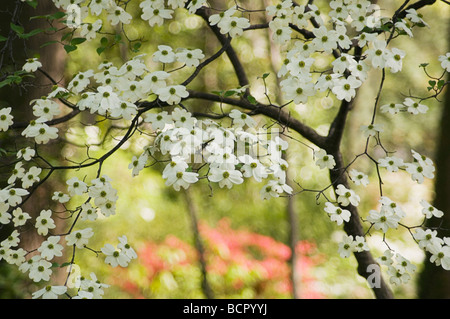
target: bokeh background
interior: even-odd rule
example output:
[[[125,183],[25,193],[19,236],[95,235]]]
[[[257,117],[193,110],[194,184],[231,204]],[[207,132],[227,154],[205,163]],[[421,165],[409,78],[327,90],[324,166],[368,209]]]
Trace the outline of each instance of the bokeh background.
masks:
[[[162,164],[156,163],[132,178],[128,165],[134,155],[138,155],[151,139],[143,134],[136,134],[114,157],[104,163],[103,173],[111,177],[119,193],[116,215],[95,221],[96,235],[89,244],[98,250],[107,242],[115,243],[120,235],[125,234],[140,256],[126,269],[112,268],[103,263],[102,257],[88,250],[77,253],[75,262],[87,273],[94,272],[100,280],[112,286],[105,292],[105,298],[205,298],[207,294],[202,286],[202,271],[194,236],[200,236],[203,245],[207,280],[215,298],[293,298],[294,286],[297,298],[373,298],[372,293],[363,278],[357,275],[355,257],[341,259],[337,251],[343,228],[330,221],[323,209],[324,197],[316,198],[317,192],[303,192],[291,198],[284,197],[267,200],[260,199],[259,190],[262,185],[250,180],[227,191],[201,182],[191,186],[188,192],[177,192],[165,186],[161,174]],[[49,46],[64,60],[64,76],[68,82],[77,70],[95,69],[105,59],[119,65],[138,54],[145,54],[151,70],[160,68],[150,60],[159,43],[174,47],[201,48],[207,57],[219,49],[219,44],[201,18],[188,15],[180,9],[167,25],[149,30],[145,21],[124,28],[129,39],[145,39],[137,52],[130,50],[137,47],[122,37],[105,35],[111,45],[116,40],[116,45],[107,48],[100,57],[97,53],[100,37],[68,55]],[[414,39],[404,36],[394,40],[393,45],[407,52],[401,74],[388,74],[380,103],[401,102],[406,94],[427,95],[428,78],[419,64],[428,63],[427,72],[437,75],[441,73],[437,57],[449,51],[449,7],[442,3],[437,3],[422,10],[429,27],[414,29]],[[426,101],[430,112],[420,116],[377,114],[377,122],[385,125],[381,137],[384,148],[396,151],[399,157],[408,157],[411,148],[435,160],[439,144],[443,109],[450,106],[450,100],[440,102],[432,99]],[[264,100],[264,86],[259,77],[268,72],[267,86],[274,99],[281,99],[275,75],[283,58],[265,30],[257,30],[233,40],[232,44],[241,55],[251,83],[251,91],[257,99]],[[106,138],[104,145],[90,147],[91,156],[103,154],[125,131],[111,128],[108,122],[99,123],[97,127],[85,124],[95,122],[96,118],[88,113],[69,124],[58,154],[77,162],[87,155],[81,146],[87,141],[93,145],[102,140],[109,131],[114,138]],[[435,197],[435,183],[429,180],[420,185],[413,182],[408,175],[383,173],[384,192],[402,206],[408,216],[403,222],[408,225],[417,225],[423,222],[417,198],[425,198],[432,202]],[[360,125],[369,123],[381,73],[374,70],[359,92],[348,122],[342,149],[348,162],[364,150],[365,140],[359,131]],[[319,190],[328,185],[328,174],[314,165],[308,142],[292,132],[287,132],[292,137],[287,155],[290,166],[288,174],[298,192],[295,182],[305,188]],[[421,282],[419,278],[424,266],[425,255],[417,246],[405,228],[387,233],[388,243],[419,267],[409,284],[400,287],[391,286],[397,298],[418,298]],[[339,105],[335,100],[331,106],[324,103],[325,94],[310,99],[306,105],[289,105],[291,114],[322,133],[326,133]],[[235,88],[239,86],[225,54],[212,64],[191,83],[191,88],[208,92]],[[28,298],[39,286],[31,283],[13,268],[0,263],[0,298]],[[361,186],[354,186],[362,200],[360,210],[364,214],[377,206],[378,182],[375,167],[363,158],[356,160],[354,167],[369,174],[372,183],[365,189]],[[386,249],[380,233],[372,232],[368,240],[375,257]],[[383,15],[390,16],[403,1],[380,1]],[[185,105],[192,110],[217,109],[217,105],[202,101],[191,101]],[[246,8],[257,9],[270,2],[265,1],[241,1]],[[233,4],[225,1],[209,1],[214,8],[224,8]],[[136,2],[132,1],[129,7],[134,16],[140,15]],[[383,154],[381,148],[371,144],[371,151],[375,157]],[[262,14],[253,14],[251,23],[262,23]],[[78,222],[76,228],[93,227],[93,222]],[[87,176],[96,176],[96,167],[82,172]],[[61,182],[71,177],[74,172],[60,175]],[[197,228],[192,227],[192,213],[197,217]],[[316,63],[324,65],[331,61],[323,58]],[[121,30],[112,29],[103,31],[120,34]],[[56,182],[48,187],[56,189],[62,185]],[[266,119],[257,117],[258,122],[269,124]],[[187,73],[181,70],[179,79],[184,79]]]

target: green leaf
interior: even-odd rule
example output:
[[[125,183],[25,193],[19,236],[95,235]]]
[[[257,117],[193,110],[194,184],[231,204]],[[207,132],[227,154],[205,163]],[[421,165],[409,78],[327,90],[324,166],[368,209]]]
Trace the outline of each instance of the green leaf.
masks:
[[[270,73],[267,73],[263,74],[262,78],[265,79],[270,75]]]
[[[122,39],[121,35],[120,34],[116,34],[114,38],[115,43],[116,42],[120,42]]]
[[[36,8],[38,4],[37,0],[29,0],[27,1],[26,2],[26,3],[35,9]]]
[[[0,35],[0,42],[3,42],[7,40],[8,38],[5,37]]]
[[[77,46],[71,45],[64,45],[64,48],[67,53],[69,53],[76,50],[77,48]]]
[[[444,85],[445,84],[445,80],[439,80],[437,84],[437,88],[440,90]]]
[[[102,47],[106,47],[108,44],[108,39],[106,37],[102,37],[100,41],[100,43]]]
[[[76,37],[78,38],[73,38],[71,41],[71,45],[76,46],[80,44],[81,44],[86,41],[86,38]]]
[[[428,63],[423,63],[418,66],[424,68],[426,67],[430,64]]]
[[[236,91],[233,90],[229,90],[225,92],[224,95],[226,97],[232,96],[232,95],[236,94]]]
[[[30,19],[30,20],[39,19],[56,20],[61,18],[65,16],[66,14],[65,12],[61,12],[59,11],[53,14],[42,15],[36,16],[32,16]]]
[[[24,30],[24,28],[22,26],[16,25],[12,23],[10,23],[10,25],[11,29],[19,35],[19,36],[23,34]]]
[[[49,41],[41,45],[40,48],[46,47],[47,46],[51,44],[58,43],[60,42],[58,41],[54,40],[56,41]]]
[[[58,267],[62,268],[72,265],[72,263],[70,262],[65,262]]]
[[[249,96],[248,94],[247,99],[251,104],[256,105],[258,103],[254,97],[250,95]]]
[[[141,42],[138,42],[134,44],[132,48],[133,53],[134,52],[138,52],[142,44]]]
[[[58,19],[62,18],[67,14],[64,12],[57,12],[51,15],[49,15],[49,18],[52,19]]]
[[[34,29],[36,30],[32,30],[31,32],[19,35],[19,37],[23,39],[27,39],[44,31],[43,29]]]
[[[390,31],[390,27],[386,24],[383,25],[379,28],[383,31],[388,32]]]
[[[432,87],[434,87],[436,85],[436,81],[430,80],[429,82],[428,80],[428,84]]]
[[[104,47],[100,47],[96,49],[98,55],[102,55],[100,54],[103,53],[106,48]]]
[[[72,32],[67,32],[69,33],[65,33],[61,38],[61,41],[65,41],[68,37],[72,35]]]
[[[0,82],[0,88],[4,88],[3,87],[11,84],[11,82],[8,78]]]

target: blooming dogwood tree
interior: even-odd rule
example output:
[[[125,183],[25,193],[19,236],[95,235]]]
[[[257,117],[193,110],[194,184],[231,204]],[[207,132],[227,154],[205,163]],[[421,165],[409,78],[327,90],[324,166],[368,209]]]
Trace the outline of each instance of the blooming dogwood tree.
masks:
[[[104,61],[95,69],[79,69],[64,87],[48,74],[37,57],[30,57],[16,70],[1,71],[0,87],[20,86],[25,78],[39,71],[55,84],[47,95],[31,101],[31,111],[35,118],[27,123],[16,116],[12,107],[0,108],[0,130],[3,138],[18,138],[15,147],[2,149],[11,173],[0,193],[0,223],[14,225],[14,232],[0,244],[0,258],[16,265],[34,281],[48,281],[52,273],[52,259],[68,251],[67,268],[76,266],[74,257],[78,250],[88,249],[99,255],[112,267],[125,267],[137,256],[126,235],[118,234],[118,243],[108,243],[98,249],[90,248],[89,241],[95,234],[95,222],[100,216],[106,218],[117,213],[116,204],[120,199],[120,184],[103,173],[103,162],[114,161],[114,154],[138,133],[147,139],[128,167],[131,175],[135,176],[156,162],[165,164],[162,174],[167,186],[181,192],[196,183],[215,184],[232,192],[233,187],[251,178],[260,183],[261,200],[274,200],[278,197],[295,196],[307,190],[289,179],[286,173],[291,166],[284,156],[296,139],[291,137],[293,131],[306,140],[310,158],[319,168],[329,172],[329,183],[316,193],[325,200],[317,208],[347,232],[335,253],[344,258],[354,255],[358,264],[358,274],[370,280],[370,265],[386,266],[387,283],[382,277],[372,288],[377,298],[393,298],[388,282],[395,285],[407,282],[416,267],[387,244],[383,255],[374,257],[366,240],[368,235],[378,231],[385,237],[387,230],[402,227],[408,229],[420,248],[432,254],[431,261],[450,270],[450,238],[437,238],[435,232],[418,225],[408,226],[402,223],[406,213],[383,190],[382,175],[386,172],[407,172],[417,184],[433,178],[435,173],[432,159],[411,149],[410,157],[402,158],[387,151],[381,156],[372,154],[368,141],[378,141],[384,130],[375,117],[380,111],[393,116],[399,113],[425,117],[428,109],[427,100],[437,97],[449,83],[443,79],[450,70],[450,53],[439,52],[436,57],[442,68],[442,74],[430,80],[429,95],[400,97],[385,105],[380,105],[386,78],[401,71],[406,52],[395,47],[395,40],[400,37],[413,38],[415,29],[428,26],[420,10],[436,1],[401,1],[391,14],[367,0],[297,1],[269,1],[270,5],[245,1],[223,1],[221,10],[205,0],[52,0],[58,11],[37,18],[61,22],[64,27],[26,33],[20,25],[11,23],[11,32],[0,41],[8,43],[18,38],[25,39],[41,32],[62,32],[61,43],[68,54],[90,43],[99,43],[97,54],[102,55],[106,48],[128,40],[133,54],[125,63],[118,65],[111,61]],[[100,157],[90,157],[88,143],[86,160],[68,165],[47,158],[43,147],[65,137],[66,133],[57,126],[76,119],[82,114],[95,115],[98,120],[93,126],[108,122],[126,132]],[[155,27],[164,27],[181,11],[185,17],[199,16],[219,42],[213,54],[207,54],[200,48],[177,48],[168,43],[159,43],[153,52],[144,54],[145,41],[133,40],[127,33],[134,23],[144,22],[149,34]],[[382,75],[375,100],[363,105],[374,113],[370,122],[359,122],[364,140],[363,151],[348,163],[344,162],[341,146],[348,116],[360,88],[373,72]],[[249,78],[242,62],[242,50],[234,45],[239,38],[262,30],[268,32],[273,49],[282,57],[280,69],[274,74],[269,70],[256,79]],[[55,233],[55,211],[38,206],[39,216],[34,220],[22,208],[23,203],[54,174],[62,170],[68,171],[67,185],[52,195],[52,201],[63,204],[72,220],[66,233]],[[340,105],[325,136],[290,113],[289,106],[308,103],[314,96],[324,92]],[[67,282],[75,282],[74,286],[48,286],[36,292],[33,297],[56,298],[63,295],[72,298],[101,297],[107,285],[99,283],[95,274],[91,274],[92,282],[84,276]],[[213,62],[226,55],[239,84],[236,88],[219,88],[212,92],[192,89],[191,85],[200,72],[215,72]],[[358,170],[354,163],[364,160],[377,168],[379,189],[379,208],[368,211],[360,210],[361,197],[352,185],[368,186],[368,175]],[[45,239],[40,246],[29,252],[19,248],[19,234],[30,224]],[[441,217],[443,213],[424,201],[418,201],[425,218]],[[281,96],[275,97],[267,84],[271,77],[278,81]],[[41,4],[36,0],[15,0],[17,8],[28,5],[34,8]],[[121,32],[120,40],[108,38],[111,25]],[[91,221],[92,227],[79,229],[78,220]],[[264,94],[257,96],[255,82],[263,83]],[[89,178],[85,170],[97,167],[96,176]],[[268,120],[272,125],[260,125],[256,118]],[[334,189],[334,198],[324,195],[327,189]],[[70,209],[70,202],[82,203]],[[193,31],[191,37],[204,36]]]

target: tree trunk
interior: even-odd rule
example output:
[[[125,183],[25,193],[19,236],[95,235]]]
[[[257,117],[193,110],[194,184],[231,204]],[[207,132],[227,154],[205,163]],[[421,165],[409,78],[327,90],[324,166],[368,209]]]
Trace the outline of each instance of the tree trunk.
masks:
[[[7,49],[2,52],[2,62],[0,66],[2,73],[8,67],[13,66],[15,70],[20,70],[26,59],[34,56],[34,54],[39,54],[42,67],[52,77],[59,80],[63,78],[65,63],[65,53],[60,45],[50,45],[40,49],[40,46],[45,42],[59,39],[61,35],[46,35],[42,33],[30,38],[26,41],[16,38]],[[0,92],[0,108],[11,107],[15,122],[27,122],[34,118],[30,101],[48,94],[54,84],[40,72],[36,72],[33,80],[28,80],[24,88],[4,86]],[[49,28],[47,22],[43,19],[36,19],[30,20],[30,17],[52,13],[58,11],[51,0],[39,0],[38,7],[34,9],[22,1],[7,1],[2,5],[0,13],[0,28],[3,36],[7,37],[10,30],[10,23],[23,26],[26,33],[38,28]],[[51,185],[47,183],[38,189],[21,208],[35,218],[40,213],[36,207],[47,207],[55,184]],[[16,155],[14,151],[23,146],[24,139],[20,136],[21,130],[17,130],[6,136],[6,140],[2,140],[1,147],[11,152],[6,158],[0,159],[2,165],[14,159]],[[21,237],[21,247],[27,250],[37,248],[42,239],[35,232],[24,231]],[[13,167],[2,167],[0,174],[0,187],[3,188]],[[46,147],[46,151],[50,149],[49,156],[59,156],[61,148],[59,144]],[[1,227],[0,232],[0,241],[12,232],[12,227]],[[6,270],[7,264],[0,263],[0,277]],[[0,287],[0,299],[3,292]]]
[[[435,196],[433,206],[444,212],[444,216],[439,219],[432,218],[428,221],[426,226],[431,227],[441,227],[443,231],[438,231],[439,237],[449,237],[449,232],[444,230],[450,229],[450,135],[450,91],[447,86],[446,90],[441,118],[440,131],[435,158],[436,177],[435,184]],[[435,299],[440,298],[450,298],[450,271],[444,269],[440,266],[437,266],[429,261],[429,254],[427,254],[423,270],[420,276],[418,286],[418,297],[423,299],[426,298],[431,298]]]

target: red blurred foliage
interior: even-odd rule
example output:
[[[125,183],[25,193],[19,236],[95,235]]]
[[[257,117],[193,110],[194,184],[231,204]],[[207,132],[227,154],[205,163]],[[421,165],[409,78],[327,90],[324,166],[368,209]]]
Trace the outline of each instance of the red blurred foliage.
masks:
[[[224,276],[233,280],[227,284],[237,291],[250,283],[258,298],[290,298],[292,293],[291,269],[289,265],[292,252],[288,246],[269,237],[243,229],[232,229],[229,219],[222,219],[214,228],[202,221],[199,225],[200,234],[205,244],[205,256],[208,274]],[[169,236],[161,243],[148,242],[138,251],[139,261],[145,268],[150,282],[163,271],[172,271],[177,267],[197,265],[198,261],[198,254],[195,247],[173,236]],[[312,268],[319,263],[321,259],[314,244],[308,241],[299,241],[295,248],[297,257],[295,268],[299,275],[300,281],[296,283],[300,298],[316,299],[325,297],[313,288],[317,281],[311,273]],[[120,286],[135,297],[142,297],[137,283],[127,282]],[[232,267],[240,269],[240,275],[227,276]]]

